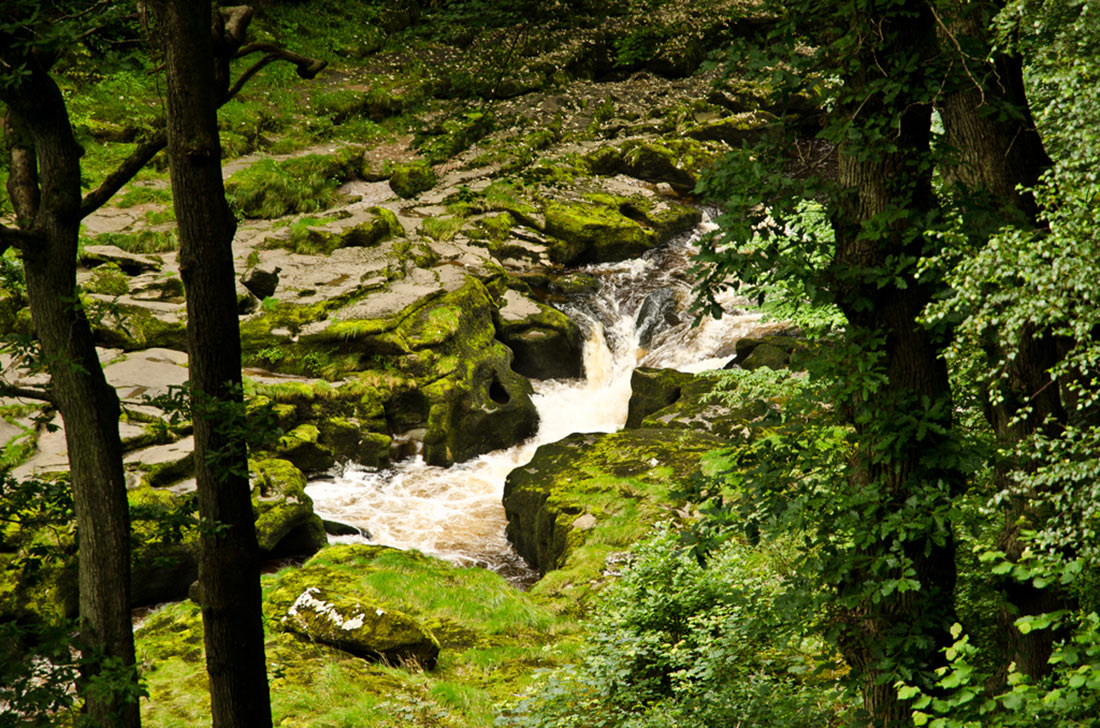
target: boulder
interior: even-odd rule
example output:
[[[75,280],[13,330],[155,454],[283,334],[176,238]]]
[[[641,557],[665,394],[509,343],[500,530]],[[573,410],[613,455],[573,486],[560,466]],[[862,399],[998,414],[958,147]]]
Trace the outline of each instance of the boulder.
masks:
[[[703,141],[720,141],[738,149],[745,142],[751,143],[760,139],[778,120],[776,116],[765,111],[750,111],[715,120],[708,121],[688,129],[685,133],[688,137]]]
[[[302,591],[280,620],[283,628],[315,642],[329,645],[363,658],[399,665],[412,662],[428,669],[434,668],[441,647],[433,634],[408,615],[376,604],[329,593],[314,585]]]
[[[163,264],[156,256],[146,255],[127,252],[116,246],[110,245],[86,245],[81,249],[79,261],[84,267],[93,268],[106,264],[112,264],[128,275],[137,275],[141,273],[160,270]]]
[[[284,556],[313,554],[328,543],[323,521],[314,513],[312,499],[305,493],[306,479],[302,471],[286,460],[269,458],[250,462],[253,508],[256,515],[255,529],[259,547],[265,556]]]
[[[659,243],[657,236],[654,232],[623,214],[619,210],[598,202],[588,201],[571,203],[553,202],[548,204],[545,210],[547,234],[558,240],[549,250],[550,261],[564,265],[618,261],[639,256]]]
[[[152,348],[163,348],[186,351],[187,347],[186,325],[179,307],[158,307],[151,305],[142,305],[102,299],[91,302],[97,314],[91,317],[97,344],[109,348],[121,349],[126,352]]]
[[[513,353],[496,339],[493,318],[497,305],[484,284],[472,277],[463,277],[455,290],[435,290],[394,313],[366,319],[375,304],[368,302],[339,311],[330,322],[299,338],[299,348],[324,350],[360,372],[370,370],[385,362],[385,380],[391,384],[382,396],[387,434],[424,428],[424,457],[431,464],[446,465],[517,443],[534,433],[539,418],[530,398],[531,383],[511,369]]]
[[[509,288],[504,294],[504,304],[494,316],[497,338],[513,351],[512,369],[528,378],[545,379],[574,378],[583,377],[583,352],[584,338],[578,325],[562,312],[552,307],[534,301]]]
[[[288,240],[279,242],[289,249],[302,254],[312,254],[321,253],[327,255],[340,248],[357,247],[371,247],[394,237],[401,237],[406,234],[394,212],[385,208],[374,206],[366,209],[366,217],[351,225],[337,229],[328,229],[324,227],[292,226]]]
[[[756,338],[744,337],[735,343],[736,358],[726,367],[738,366],[743,369],[751,370],[766,366],[773,369],[787,368],[790,364],[792,356],[805,346],[805,341],[799,336],[789,333],[785,333]]]
[[[729,443],[743,438],[749,426],[770,411],[769,405],[758,399],[736,404],[727,404],[724,399],[712,396],[716,380],[706,375],[696,375],[681,384],[678,396],[666,406],[643,416],[639,423],[640,428],[689,430],[709,433]]]
[[[677,324],[676,306],[678,301],[675,290],[669,286],[657,290],[646,296],[635,318],[635,329],[637,333],[639,346],[643,348],[649,348],[655,333],[662,328]]]
[[[414,162],[395,165],[389,179],[390,186],[396,194],[403,198],[411,198],[422,192],[432,188],[436,183],[438,179],[436,174],[430,165],[425,162]]]
[[[312,473],[328,470],[335,464],[336,460],[332,450],[320,442],[320,429],[313,423],[303,423],[294,428],[279,439],[274,449],[275,454],[303,471]]]
[[[686,430],[671,438],[665,429],[637,429],[608,434],[573,434],[557,442],[539,447],[529,464],[513,470],[506,479],[503,500],[507,522],[506,535],[521,556],[542,574],[565,565],[574,549],[580,548],[594,533],[601,544],[625,548],[644,535],[651,523],[670,516],[680,500],[673,493],[688,479],[700,473],[702,456],[724,444],[722,440],[704,432]]]
[[[270,266],[259,265],[249,268],[240,278],[240,283],[260,300],[273,296],[277,289],[279,281],[279,275],[281,268],[277,266]]]
[[[676,370],[644,367],[639,367],[632,372],[631,381],[631,395],[628,406],[628,416],[624,427],[631,429],[640,427],[643,419],[647,416],[662,409],[675,402],[681,395],[683,387],[694,379],[694,375]]]
[[[691,193],[697,181],[699,172],[716,154],[705,148],[698,141],[687,139],[656,141],[637,139],[631,139],[618,146],[603,146],[585,157],[594,173],[604,175],[624,174],[654,183],[665,183],[681,194]]]

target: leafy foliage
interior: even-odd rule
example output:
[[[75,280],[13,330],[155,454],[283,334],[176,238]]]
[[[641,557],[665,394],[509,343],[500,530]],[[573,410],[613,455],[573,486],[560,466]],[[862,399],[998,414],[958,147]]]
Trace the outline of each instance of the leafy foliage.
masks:
[[[780,544],[772,544],[770,553],[761,553],[734,539],[715,551],[705,567],[683,549],[676,531],[665,527],[635,550],[627,567],[602,597],[593,620],[589,647],[579,667],[548,675],[536,694],[502,717],[497,725],[548,728],[571,726],[673,726],[680,728],[722,725],[807,727],[838,724],[838,703],[830,681],[812,677],[808,663],[799,653],[800,644],[784,642],[797,629],[777,606],[776,599],[784,590],[783,570],[789,555]]]

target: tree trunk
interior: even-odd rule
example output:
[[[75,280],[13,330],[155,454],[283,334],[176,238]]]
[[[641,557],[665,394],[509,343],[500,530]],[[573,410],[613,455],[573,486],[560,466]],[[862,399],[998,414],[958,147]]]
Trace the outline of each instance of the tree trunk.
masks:
[[[130,608],[129,515],[118,428],[119,404],[116,393],[105,379],[96,352],[92,332],[76,293],[76,263],[81,197],[79,161],[82,151],[74,140],[62,94],[45,69],[32,62],[30,74],[17,86],[1,93],[17,131],[33,141],[33,150],[23,146],[19,163],[21,184],[36,186],[40,179],[41,189],[21,189],[12,196],[23,228],[39,236],[35,242],[23,245],[23,261],[32,320],[51,374],[50,391],[64,422],[78,529],[79,568],[80,645],[86,656],[93,658],[86,672],[91,676],[98,672],[102,657],[117,658],[127,667],[135,665]],[[138,702],[88,696],[85,707],[92,718],[105,726],[140,726]],[[30,167],[37,158],[37,176]]]
[[[250,493],[241,386],[240,345],[231,243],[237,226],[225,200],[216,114],[215,58],[212,50],[210,4],[181,0],[157,0],[151,4],[156,14],[166,58],[167,84],[168,143],[174,203],[179,230],[181,275],[187,292],[189,363],[201,530],[200,588],[214,728],[271,726],[271,718],[264,649],[258,555]]]
[[[981,243],[1005,224],[1038,229],[1038,212],[1032,195],[1017,188],[1030,189],[1051,165],[1033,121],[1024,88],[1021,59],[998,52],[986,62],[991,46],[989,24],[1001,3],[957,3],[940,33],[942,49],[952,63],[952,91],[944,97],[940,111],[955,160],[943,168],[944,179],[959,188],[959,198],[967,201],[967,229]],[[984,345],[989,361],[1008,363],[995,403],[989,404],[986,414],[1000,447],[1006,452],[1042,429],[1050,432],[1068,421],[1059,386],[1051,382],[1050,371],[1061,359],[1057,340],[1050,331],[1028,327],[1018,342],[1004,342],[992,331]],[[1031,584],[1008,581],[1004,589],[1009,606],[999,619],[1006,639],[1003,672],[1012,660],[1023,673],[1037,678],[1050,672],[1049,658],[1056,635],[1050,630],[1036,630],[1024,636],[1014,626],[1015,617],[1052,611],[1067,607],[1066,597],[1055,585],[1039,590]],[[1015,562],[1022,552],[1021,529],[1038,527],[1043,519],[1025,495],[1009,498],[998,546]],[[996,463],[994,481],[999,492],[1013,489],[1011,471],[1039,466],[1010,459]]]
[[[832,214],[836,248],[830,271],[834,299],[847,318],[850,334],[885,376],[876,393],[849,403],[858,450],[849,475],[849,492],[873,494],[873,504],[861,504],[870,535],[857,534],[852,567],[839,587],[842,607],[839,647],[860,683],[870,726],[910,725],[908,705],[898,699],[893,683],[900,675],[926,687],[932,669],[943,661],[939,651],[950,642],[949,628],[954,620],[955,548],[949,525],[933,517],[962,489],[965,480],[954,464],[951,437],[951,396],[946,366],[941,356],[943,342],[917,322],[940,283],[919,279],[915,262],[929,252],[924,230],[937,208],[931,185],[931,107],[923,74],[935,51],[934,20],[923,3],[884,3],[880,12],[854,18],[853,36],[864,37],[844,81],[851,99],[836,110],[850,125],[838,151],[838,181],[842,194]],[[919,587],[882,593],[878,588],[888,579],[902,579],[906,560]],[[900,430],[915,417],[931,426],[922,434]],[[891,98],[876,87],[883,82],[900,84]]]

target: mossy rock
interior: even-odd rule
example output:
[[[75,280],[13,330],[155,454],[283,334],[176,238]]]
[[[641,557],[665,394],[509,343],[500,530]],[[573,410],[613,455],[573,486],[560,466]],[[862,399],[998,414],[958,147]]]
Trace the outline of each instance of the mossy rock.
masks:
[[[269,664],[274,724],[285,726],[346,725],[350,714],[355,725],[434,724],[445,711],[447,726],[491,726],[498,705],[531,687],[533,667],[555,668],[573,660],[579,641],[573,621],[558,617],[538,600],[486,569],[461,567],[414,552],[367,545],[336,545],[326,548],[303,564],[263,576],[267,660]],[[443,650],[433,671],[408,670],[370,661],[281,629],[279,620],[303,591],[312,586],[357,602],[406,614],[435,635]],[[209,719],[209,689],[203,647],[201,614],[197,604],[186,602],[169,605],[151,614],[134,636],[150,699],[141,701],[145,725],[200,725]]]
[[[667,139],[660,142],[635,139],[628,141],[617,147],[609,146],[602,147],[587,155],[586,160],[594,173],[605,175],[623,174],[655,183],[667,183],[675,190],[683,194],[692,192],[698,179],[699,172],[717,156],[715,152],[702,146],[697,140]]]
[[[107,303],[95,302],[91,304],[93,328],[97,343],[106,347],[132,351],[150,348],[167,348],[185,352],[187,346],[186,323],[180,317],[162,318],[149,309],[139,305],[114,302]]]
[[[302,471],[289,461],[275,458],[249,462],[252,476],[252,496],[257,540],[260,550],[267,556],[281,556],[313,554],[328,543],[322,520],[314,513],[312,501],[305,492],[306,479]]]
[[[789,367],[797,353],[806,347],[805,339],[793,334],[776,334],[758,338],[744,337],[735,343],[736,356],[733,363],[743,369],[752,370],[762,367],[768,367],[774,369],[784,369]]]
[[[340,88],[333,90],[316,92],[312,95],[311,100],[314,111],[331,119],[334,123],[339,124],[351,118],[365,114],[369,104],[368,94],[360,91]]]
[[[757,141],[766,134],[769,128],[773,128],[778,120],[777,116],[765,111],[749,111],[690,127],[684,134],[690,138],[705,141],[720,141],[738,149],[745,142],[751,143]]]
[[[583,355],[584,337],[578,325],[562,312],[552,307],[532,301],[513,290],[507,290],[504,295],[504,305],[496,313],[494,320],[498,339],[513,351],[512,369],[526,377],[540,379],[575,378],[583,376]]]
[[[625,427],[631,429],[640,427],[643,419],[647,416],[672,404],[680,398],[683,387],[694,379],[694,375],[673,369],[638,367],[631,374],[631,395],[628,406],[628,414]]]
[[[23,294],[7,289],[0,283],[0,331],[7,333],[30,333],[33,329],[26,300]]]
[[[297,467],[306,472],[316,472],[330,469],[335,463],[335,457],[332,450],[320,442],[320,430],[315,424],[305,423],[298,426],[280,438],[275,447],[275,452],[279,457],[291,462]]]
[[[357,656],[399,665],[411,662],[427,669],[434,669],[440,648],[439,643],[432,633],[406,614],[371,603],[324,591],[316,586],[304,589],[280,620],[282,627],[309,640],[329,645]]]
[[[493,318],[497,305],[483,283],[469,276],[457,289],[432,292],[395,314],[375,319],[355,318],[353,309],[341,320],[339,311],[327,328],[300,338],[299,345],[323,348],[341,357],[359,372],[376,368],[381,360],[390,370],[390,381],[402,381],[390,391],[384,403],[388,432],[397,433],[416,428],[424,428],[424,458],[432,464],[446,465],[519,442],[534,433],[538,416],[530,399],[531,385],[511,368],[512,352],[496,339]]]
[[[263,159],[232,175],[225,183],[227,197],[243,216],[249,218],[271,219],[294,213],[305,213],[326,209],[336,202],[340,185],[358,176],[363,158],[361,150],[349,147],[330,154],[314,154],[296,157],[280,162],[269,159]]]
[[[290,237],[282,244],[289,249],[300,254],[330,254],[337,249],[349,247],[372,247],[392,238],[404,236],[405,232],[395,214],[388,209],[376,206],[368,209],[370,218],[353,226],[337,231],[333,231],[318,227],[292,227]]]
[[[564,265],[618,261],[639,256],[659,243],[658,238],[653,231],[623,214],[617,208],[596,202],[578,202],[572,203],[550,202],[545,209],[546,233],[559,241],[550,248],[549,255],[551,261]]]
[[[111,263],[95,267],[84,287],[88,292],[107,296],[123,296],[130,292],[130,279],[116,264]]]
[[[638,429],[609,434],[575,434],[539,448],[529,464],[513,470],[506,479],[503,502],[508,523],[506,534],[521,556],[542,573],[569,566],[574,552],[590,544],[600,554],[627,547],[643,536],[652,522],[669,517],[680,503],[672,494],[681,484],[701,471],[701,460],[706,453],[720,447],[724,441],[707,433],[688,430],[678,431],[671,437],[668,430]],[[586,578],[598,576],[603,563],[580,556]]]
[[[725,400],[711,397],[716,381],[707,375],[696,375],[681,384],[678,396],[666,406],[643,416],[638,425],[643,428],[689,430],[709,433],[728,442],[732,442],[748,436],[750,425],[771,410],[765,402],[758,400],[747,401],[736,405],[727,404]]]
[[[430,189],[437,183],[437,175],[430,165],[424,162],[414,162],[395,165],[389,179],[389,184],[396,194],[403,198],[411,198],[422,192]]]

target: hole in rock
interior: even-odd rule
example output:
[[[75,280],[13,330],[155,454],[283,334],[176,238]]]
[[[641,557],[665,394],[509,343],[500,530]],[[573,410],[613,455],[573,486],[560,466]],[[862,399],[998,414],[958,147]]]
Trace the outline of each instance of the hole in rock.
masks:
[[[510,400],[510,396],[507,391],[498,379],[494,378],[489,388],[489,396],[496,404],[507,404]]]

